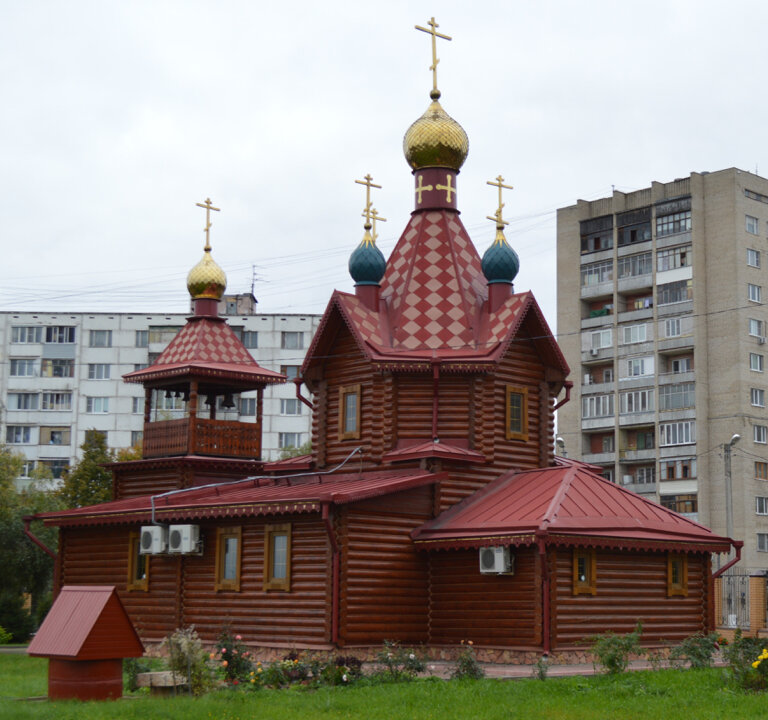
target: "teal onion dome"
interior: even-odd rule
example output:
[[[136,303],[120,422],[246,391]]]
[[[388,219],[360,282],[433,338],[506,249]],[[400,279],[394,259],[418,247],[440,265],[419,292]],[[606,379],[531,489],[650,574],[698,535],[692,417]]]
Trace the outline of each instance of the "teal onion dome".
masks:
[[[352,252],[349,261],[349,272],[356,285],[379,285],[386,269],[386,261],[382,253],[373,240],[367,228],[361,244]]]
[[[481,265],[483,273],[489,284],[496,283],[512,283],[519,271],[519,259],[517,254],[508,244],[501,228],[497,228],[496,238],[492,244],[486,251],[483,256]]]

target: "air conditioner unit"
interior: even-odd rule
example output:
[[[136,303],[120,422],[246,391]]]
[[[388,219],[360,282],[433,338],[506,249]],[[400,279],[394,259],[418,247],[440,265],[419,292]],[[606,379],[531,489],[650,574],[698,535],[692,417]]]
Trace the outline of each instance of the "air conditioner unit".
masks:
[[[168,547],[170,553],[192,553],[198,551],[199,539],[199,525],[170,525],[168,535]]]
[[[766,338],[764,337],[758,337],[758,344],[762,345],[766,343]]]
[[[508,546],[492,546],[490,547],[482,547],[479,551],[479,567],[482,574],[514,574],[514,556],[511,554]]]
[[[590,353],[592,357],[596,357],[598,355],[599,351],[599,349],[597,348],[591,348]]]
[[[166,552],[168,536],[168,529],[165,527],[152,525],[154,526],[142,526],[140,538],[140,554],[158,554]]]

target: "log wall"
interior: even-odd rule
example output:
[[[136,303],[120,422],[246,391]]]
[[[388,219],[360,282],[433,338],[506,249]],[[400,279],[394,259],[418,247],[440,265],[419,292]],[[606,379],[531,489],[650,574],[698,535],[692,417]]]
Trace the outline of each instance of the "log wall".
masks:
[[[513,550],[515,557],[515,571],[513,575],[484,575],[479,572],[478,549],[430,552],[429,644],[455,644],[470,640],[476,645],[503,647],[540,647],[542,636],[540,574],[537,569],[536,554],[533,548],[518,548]]]
[[[662,641],[678,642],[698,632],[706,632],[707,600],[706,586],[708,562],[705,554],[688,554],[688,597],[667,597],[667,554],[663,552],[617,551],[597,550],[596,561],[597,595],[572,595],[573,554],[570,549],[550,550],[549,559],[552,576],[552,624],[553,646],[571,646],[594,634],[610,631],[617,633],[630,633],[638,621],[643,621],[643,643]]]

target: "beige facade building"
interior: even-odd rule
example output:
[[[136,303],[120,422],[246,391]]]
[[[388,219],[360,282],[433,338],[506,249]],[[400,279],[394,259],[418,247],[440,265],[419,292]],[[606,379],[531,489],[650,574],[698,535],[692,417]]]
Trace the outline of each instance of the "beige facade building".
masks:
[[[661,183],[630,194],[615,191],[612,196],[558,210],[558,340],[571,368],[574,385],[570,401],[558,411],[558,433],[569,456],[600,465],[611,480],[746,543],[739,568],[749,571],[768,570],[768,412],[766,408],[768,300],[768,179],[734,168]]]

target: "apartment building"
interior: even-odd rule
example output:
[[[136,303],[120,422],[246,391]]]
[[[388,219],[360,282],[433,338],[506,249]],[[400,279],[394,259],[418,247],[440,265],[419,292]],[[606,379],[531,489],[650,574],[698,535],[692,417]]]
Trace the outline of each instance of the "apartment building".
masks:
[[[9,446],[23,454],[26,460],[19,485],[24,487],[37,463],[48,466],[56,478],[79,457],[87,429],[106,433],[109,448],[129,448],[141,442],[143,427],[143,387],[122,382],[122,374],[151,365],[185,323],[187,314],[0,312],[0,345],[3,355],[0,372],[0,437]],[[295,378],[321,316],[308,314],[258,314],[252,295],[225,296],[220,311],[260,365]],[[295,385],[290,383],[266,387],[264,395],[263,456],[267,461],[277,459],[283,448],[298,447],[310,439],[311,412],[296,396]],[[218,418],[247,421],[256,417],[256,392],[242,394],[216,409]],[[170,419],[186,412],[182,397],[162,397],[153,405]]]
[[[768,179],[735,168],[701,173],[627,194],[615,190],[612,196],[558,210],[558,340],[572,371],[572,400],[558,411],[558,432],[569,456],[600,465],[609,479],[746,543],[740,568],[760,572],[768,569],[768,416],[765,405],[768,312],[764,304],[763,287],[768,291]]]

